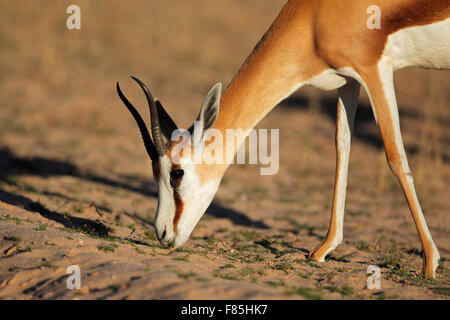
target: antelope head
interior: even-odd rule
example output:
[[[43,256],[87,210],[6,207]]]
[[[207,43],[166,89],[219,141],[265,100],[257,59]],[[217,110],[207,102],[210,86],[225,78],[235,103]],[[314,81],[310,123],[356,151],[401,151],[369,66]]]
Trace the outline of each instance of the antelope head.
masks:
[[[218,114],[221,92],[221,84],[217,83],[209,92],[202,106],[197,120],[199,121],[192,138],[172,141],[173,134],[180,131],[158,100],[155,101],[145,84],[136,78],[132,77],[143,90],[148,102],[150,112],[151,136],[143,120],[136,109],[125,97],[117,82],[117,89],[119,96],[134,118],[138,126],[147,152],[152,162],[153,175],[158,185],[158,202],[155,227],[157,237],[162,244],[172,243],[175,248],[184,244],[211,202],[218,188],[223,173],[206,174],[204,165],[195,163],[193,156],[194,152],[173,152],[175,148],[179,150],[191,150],[196,146],[204,144],[206,131],[213,126]],[[194,125],[188,130],[192,133]]]

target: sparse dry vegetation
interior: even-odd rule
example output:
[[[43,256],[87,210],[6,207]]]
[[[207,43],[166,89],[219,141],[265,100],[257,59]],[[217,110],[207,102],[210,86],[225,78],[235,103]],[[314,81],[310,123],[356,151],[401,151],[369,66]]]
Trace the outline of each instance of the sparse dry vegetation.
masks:
[[[450,217],[448,210],[450,167],[449,71],[403,70],[395,75],[403,135],[418,193],[431,231],[442,257],[436,280],[425,280],[420,274],[422,261],[420,243],[400,187],[388,168],[366,95],[362,93],[351,157],[343,244],[323,263],[306,261],[305,256],[327,233],[335,167],[334,134],[335,92],[320,92],[311,88],[303,88],[269,114],[257,127],[280,129],[280,170],[276,176],[260,176],[257,166],[231,166],[213,203],[184,248],[171,249],[158,243],[153,229],[157,190],[137,128],[116,95],[115,84],[117,80],[147,119],[144,98],[129,78],[129,74],[142,78],[162,101],[180,127],[187,127],[196,116],[205,92],[217,80],[227,84],[276,15],[285,1],[233,0],[160,1],[76,1],[82,10],[82,31],[67,31],[65,8],[74,1],[0,1],[0,247],[0,299],[71,299],[80,295],[85,299],[117,298],[200,299],[204,298],[339,299],[449,299]],[[77,264],[83,272],[82,290],[69,291],[65,286],[66,267]],[[382,271],[382,290],[365,289],[367,265],[378,264]]]

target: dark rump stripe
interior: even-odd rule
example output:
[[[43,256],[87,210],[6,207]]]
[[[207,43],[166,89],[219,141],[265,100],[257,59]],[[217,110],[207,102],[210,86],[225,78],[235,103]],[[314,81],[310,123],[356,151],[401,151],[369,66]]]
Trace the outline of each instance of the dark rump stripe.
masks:
[[[384,26],[383,24],[381,29],[385,30],[386,34],[390,34],[404,28],[415,26],[425,25],[440,21],[450,17],[450,0],[418,0],[411,4],[408,4],[384,15],[382,14]]]

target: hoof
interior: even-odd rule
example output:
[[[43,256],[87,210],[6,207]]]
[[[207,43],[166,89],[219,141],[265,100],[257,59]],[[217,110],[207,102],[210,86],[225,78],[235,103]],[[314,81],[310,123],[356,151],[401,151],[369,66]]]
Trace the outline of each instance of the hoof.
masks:
[[[307,260],[317,261],[320,262],[324,262],[326,254],[324,250],[320,246],[310,251],[307,257]]]
[[[423,276],[427,278],[434,279],[436,275],[436,270],[438,266],[438,264],[437,260],[433,259],[428,259],[424,258],[424,261],[422,271]]]

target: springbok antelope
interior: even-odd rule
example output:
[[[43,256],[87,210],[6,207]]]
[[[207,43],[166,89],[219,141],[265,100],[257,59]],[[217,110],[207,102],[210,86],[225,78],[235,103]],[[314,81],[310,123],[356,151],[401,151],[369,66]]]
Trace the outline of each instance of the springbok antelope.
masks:
[[[401,185],[410,209],[423,249],[423,275],[434,277],[440,256],[427,226],[415,189],[402,140],[393,81],[393,72],[404,67],[413,66],[436,69],[450,69],[450,0],[376,0],[381,13],[380,28],[370,29],[367,25],[367,8],[373,4],[374,0],[289,0],[221,96],[221,83],[216,84],[209,92],[202,106],[198,119],[202,123],[200,139],[196,143],[206,144],[209,128],[214,128],[223,132],[227,129],[242,129],[246,132],[257,124],[274,106],[304,85],[308,84],[326,90],[338,89],[336,143],[337,163],[331,219],[327,236],[317,247],[310,251],[308,258],[317,261],[324,261],[325,256],[339,245],[343,237],[344,209],[351,138],[361,84],[369,95],[373,112],[383,140],[388,164]],[[143,90],[148,101],[150,111],[152,140],[142,118],[117,86],[118,94],[137,122],[147,151],[152,161],[153,174],[159,186],[158,206],[156,216],[156,235],[163,244],[171,242],[177,248],[185,243],[212,200],[229,163],[219,164],[194,163],[192,156],[180,155],[176,163],[171,157],[171,149],[183,142],[170,140],[171,133],[178,128],[159,102],[155,101],[146,86],[134,77]],[[237,142],[239,146],[246,137],[241,137]]]

